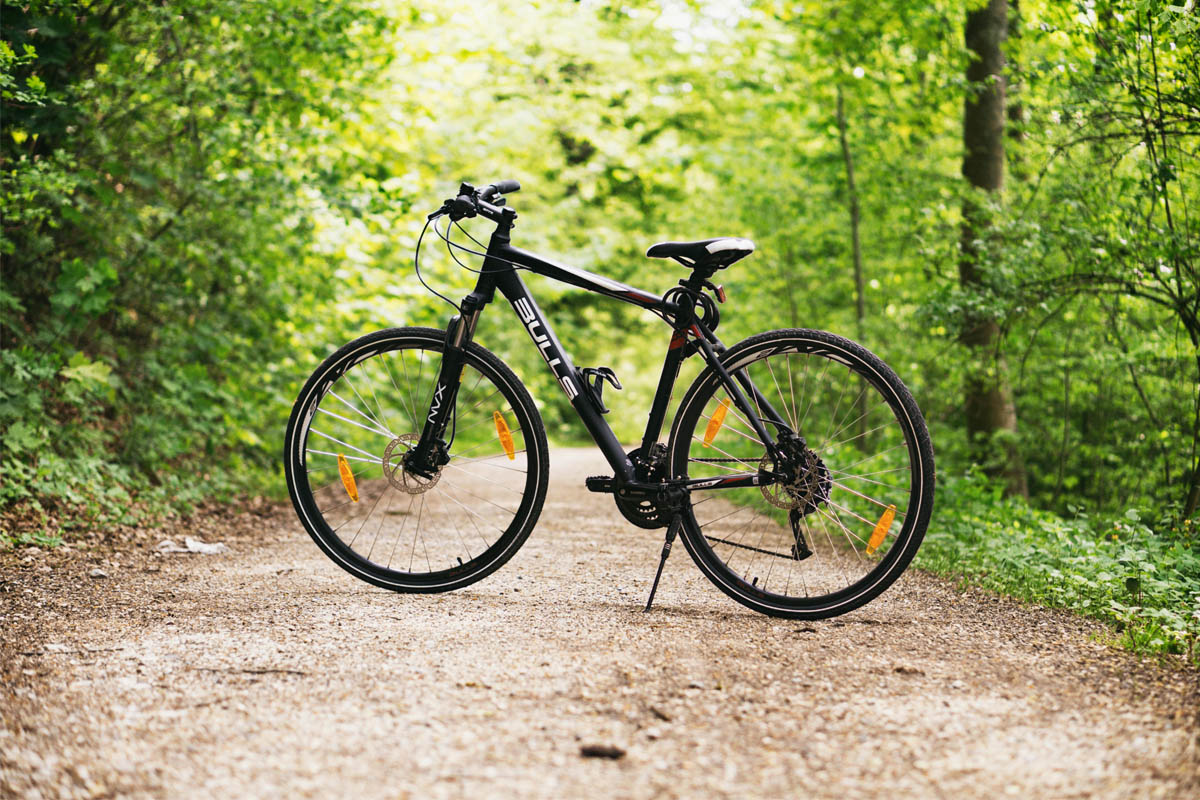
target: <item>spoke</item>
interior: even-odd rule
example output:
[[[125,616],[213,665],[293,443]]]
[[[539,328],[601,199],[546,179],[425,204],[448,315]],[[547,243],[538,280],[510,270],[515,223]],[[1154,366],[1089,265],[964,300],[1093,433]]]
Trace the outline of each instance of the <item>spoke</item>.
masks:
[[[470,471],[463,467],[453,463],[450,463],[445,466],[455,468],[462,472],[466,475],[480,480],[504,489],[517,495],[523,498],[525,492],[513,488],[496,480],[491,479]]]
[[[728,429],[735,433],[742,436],[759,445],[764,445],[761,441],[755,437],[747,434],[739,430],[733,425],[728,425]],[[702,412],[701,413],[700,417],[711,421],[712,418]]]
[[[793,354],[785,354],[784,360],[788,373],[789,392],[791,397],[791,409],[792,413],[791,420],[794,432],[798,432],[798,423],[796,417],[798,410],[796,403],[794,381],[791,368],[791,358]]]
[[[753,459],[743,459],[733,455],[714,444],[710,444],[706,446],[714,449],[726,456],[740,462],[753,463]],[[698,437],[693,433],[691,438],[704,444],[703,438]],[[703,464],[708,462],[699,462]]]
[[[761,424],[765,426],[761,406],[758,398],[760,393],[757,389],[757,386],[751,378],[748,369],[745,372],[747,380],[751,387],[749,393],[749,399],[753,400],[757,418]]]
[[[830,547],[830,560],[836,563],[843,582],[848,587],[851,582],[848,577],[839,557],[837,548],[834,544],[827,525],[826,520],[827,516],[819,506],[818,511],[821,515],[821,526]]]
[[[314,429],[310,428],[310,433],[314,433],[318,435],[342,445],[363,455],[368,456],[373,463],[378,463],[382,464],[382,459],[374,456],[373,454],[328,435]]]
[[[471,403],[475,393],[484,377],[483,373],[477,371],[475,381],[470,388],[466,391],[465,396],[464,403]],[[469,412],[474,406],[467,409]]]
[[[762,548],[763,542],[769,530],[769,525],[773,524],[773,520],[768,516],[764,515],[766,524],[761,526],[761,532],[758,540],[754,548],[755,551],[760,552],[770,552]],[[743,578],[745,580],[750,581],[749,568]]]
[[[853,425],[864,419],[880,405],[887,405],[880,401],[873,407],[865,411],[854,419],[842,424],[838,424],[826,439],[827,442],[851,425]],[[846,415],[852,414],[858,407],[859,402],[866,393],[867,386],[864,386],[854,400],[850,405]]]
[[[764,359],[767,365],[773,381],[779,394],[780,401],[784,403],[785,411],[787,411],[786,402],[784,402],[784,397],[777,378],[775,374],[769,357]],[[796,421],[785,414],[785,419],[794,426]]]
[[[424,493],[417,496],[419,500],[416,525],[414,531],[414,537],[412,550],[410,554],[410,560],[407,571],[412,572],[412,564],[415,557],[415,552],[418,541],[422,539],[421,534],[421,524],[424,507]]]
[[[748,430],[754,432],[754,426],[749,420],[740,413],[740,411],[730,397],[730,405],[727,407],[729,412],[732,412],[735,418],[745,424]],[[763,421],[761,417],[758,418],[761,424]],[[703,417],[703,412],[700,413]],[[727,423],[731,425],[733,423]]]
[[[327,484],[317,489],[312,492],[314,499],[320,493],[334,488],[338,486],[344,487],[339,474],[339,477]],[[369,469],[362,469],[354,474],[355,479],[369,471]]]
[[[402,409],[413,423],[414,430],[417,426],[416,412],[408,403],[404,394],[398,387],[389,363],[391,355],[398,353],[403,364],[403,350],[392,350],[383,355],[389,356],[381,359],[384,365],[390,380],[394,388],[401,403]]]
[[[363,518],[359,528],[352,539],[351,542],[355,541],[365,525],[368,519],[370,518],[378,504],[378,503],[391,487],[387,486],[376,498],[371,508]]]
[[[528,470],[501,464],[494,463],[493,459],[506,455],[502,453],[493,456],[481,459],[475,458],[463,458],[456,455],[452,457],[451,465],[456,461],[462,461],[467,463],[478,464],[520,473],[523,474],[528,474]],[[523,450],[519,451],[514,451],[514,454],[526,452]]]
[[[830,521],[835,523],[841,530],[847,541],[858,558],[861,562],[862,557],[854,543],[853,539],[857,538],[862,541],[861,537],[857,537],[853,532],[848,529],[837,514],[835,509],[832,515],[822,507],[818,507],[818,512]]]
[[[833,430],[835,429],[839,411],[846,392],[846,386],[843,385],[840,392],[833,412],[830,416],[830,423],[825,435],[822,437],[822,441],[828,441]]]
[[[390,424],[374,389],[374,381],[368,382],[368,388],[373,398],[380,413],[380,415],[385,424],[385,426],[390,428]]]
[[[382,429],[387,429],[379,421],[372,416],[365,414],[353,404],[346,400],[337,393],[331,389],[328,393],[348,408],[360,416]]]
[[[713,462],[701,461],[694,459],[689,459],[689,462],[720,468],[731,472],[740,474],[743,470],[736,468],[727,466],[723,464]]]
[[[737,507],[732,511],[714,519],[704,523],[699,526],[702,529],[719,521],[739,512],[750,509],[746,507]],[[693,507],[699,503],[693,505]]]
[[[347,423],[375,433],[377,433],[392,439],[397,438],[395,434],[375,427],[364,425],[360,423],[319,407],[318,412],[334,417]]]
[[[812,409],[816,399],[815,395],[807,405],[803,414],[798,424],[797,433],[800,433],[800,428],[802,428],[807,418],[808,414]],[[830,363],[827,359],[822,367],[821,376],[816,381],[818,389],[822,384],[823,379],[829,368]],[[807,385],[807,363],[806,369],[805,388]]]
[[[460,432],[474,428],[491,422],[494,426],[494,418],[490,416],[486,416],[474,422],[464,425],[458,426],[457,431]],[[458,412],[461,417],[473,410],[473,408],[460,412]],[[511,408],[509,406],[509,412],[512,413]]]
[[[419,511],[418,522],[418,529],[421,539],[422,547],[427,563],[427,568],[428,572],[433,572],[426,541],[419,524],[424,507],[425,495],[421,494],[421,511]]]
[[[486,440],[459,452],[455,457],[461,458],[463,454],[471,452],[485,445],[492,444],[496,444],[496,442],[490,440]],[[510,434],[515,434],[521,431],[520,427],[516,429],[510,429]],[[524,448],[514,452],[514,455],[519,452],[525,452]],[[506,454],[501,453],[496,455],[496,457]]]
[[[755,519],[756,519],[761,515],[761,511],[758,509],[754,509],[751,519],[744,525],[736,530],[734,533],[730,534],[730,539],[734,539],[753,524]],[[729,567],[734,554],[731,553],[730,557],[724,560],[725,565]]]
[[[354,456],[349,456],[341,455],[348,461],[364,462],[368,463],[382,465],[382,459],[370,458],[362,458]],[[311,454],[316,454],[329,456],[336,459],[339,454],[325,451],[306,449],[306,455]]]
[[[831,481],[832,485],[836,486],[852,494],[886,509],[892,504],[887,504],[857,491],[836,481]],[[906,513],[899,511],[895,511],[896,516],[903,519]]]
[[[391,507],[397,493],[393,489],[393,493],[390,496],[383,515],[381,517],[380,522],[367,557],[369,559],[375,545],[378,540],[384,526],[387,520]],[[353,547],[353,540],[347,547]],[[387,493],[387,488],[392,488],[387,486],[384,493]]]
[[[477,408],[485,402],[501,392],[499,388],[496,389],[468,408],[462,413],[468,413]],[[509,409],[511,410],[511,404],[508,405]]]
[[[495,523],[471,509],[460,501],[450,492],[443,487],[447,498],[458,505],[472,517],[481,520],[488,526],[496,529],[499,533],[504,534],[505,530],[496,525]],[[484,541],[486,546],[491,546],[491,544],[483,534],[478,531],[478,527],[476,524],[476,529]]]
[[[407,521],[412,517],[412,509],[417,497],[416,495],[410,495],[410,502],[399,530],[393,543],[389,556],[386,568],[390,569],[393,558],[397,547],[403,536],[403,532],[407,525]]]
[[[370,417],[371,421],[380,427],[386,429],[391,427],[375,416],[368,404],[350,379],[348,371],[342,375],[342,380],[350,387],[352,391],[366,410]]]
[[[832,499],[826,498],[826,504],[849,515],[862,522],[869,527],[874,528],[876,522],[867,519],[858,514],[850,509],[835,502]],[[853,534],[861,541],[866,542],[862,537],[858,537],[857,534]]]
[[[894,450],[905,447],[907,446],[902,443],[878,452],[866,457],[847,466],[846,469],[850,469]]]
[[[406,384],[409,388],[408,395],[410,404],[413,409],[413,416],[414,428],[421,428],[420,415],[417,410],[418,405],[413,395],[414,389],[419,392],[419,386],[414,383],[407,369],[407,365],[405,360],[402,355],[400,359],[402,370],[404,372]],[[419,364],[422,360],[420,356],[424,353],[424,349],[414,349]]]
[[[343,507],[351,504],[355,501],[348,499],[346,501],[335,505],[327,509],[320,509],[321,516],[326,518],[327,522],[330,514]]]
[[[848,479],[860,479],[867,480],[870,476],[887,474],[895,472],[909,472],[909,469],[903,467],[891,468],[868,473],[864,473],[860,475],[832,468],[826,465],[830,472],[836,474],[844,476]],[[869,481],[875,483],[880,483],[877,481]],[[884,486],[890,484],[880,484]]]
[[[826,449],[840,445],[847,444],[877,431],[892,427],[890,423],[885,423],[847,439],[835,442],[828,442],[822,445],[820,449]]]
[[[468,556],[468,562],[474,558],[471,552],[454,517],[451,515],[450,510],[444,498],[438,497],[445,510],[444,512],[451,521],[459,540]]]
[[[443,474],[443,480],[447,480],[450,485],[465,492],[478,499],[515,516],[518,510],[509,509],[477,494],[464,486],[455,483],[449,480]]]

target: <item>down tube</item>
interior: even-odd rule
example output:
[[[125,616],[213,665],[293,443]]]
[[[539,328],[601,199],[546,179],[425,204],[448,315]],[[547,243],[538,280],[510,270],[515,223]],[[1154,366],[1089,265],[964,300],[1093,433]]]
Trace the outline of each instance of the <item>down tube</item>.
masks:
[[[633,467],[622,446],[586,392],[569,355],[565,352],[541,310],[516,272],[512,270],[497,276],[497,287],[509,301],[583,423],[613,469],[615,475],[627,481],[634,479]]]

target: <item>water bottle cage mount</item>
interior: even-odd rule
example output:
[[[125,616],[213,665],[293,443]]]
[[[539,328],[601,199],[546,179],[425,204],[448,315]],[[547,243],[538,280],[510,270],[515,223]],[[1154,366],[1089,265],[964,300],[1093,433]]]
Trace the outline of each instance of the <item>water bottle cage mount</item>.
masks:
[[[615,390],[622,390],[622,385],[612,369],[606,366],[583,368],[579,370],[581,383],[588,389],[590,397],[601,414],[606,414],[610,411],[605,405],[602,398],[603,385],[606,381],[612,385]]]

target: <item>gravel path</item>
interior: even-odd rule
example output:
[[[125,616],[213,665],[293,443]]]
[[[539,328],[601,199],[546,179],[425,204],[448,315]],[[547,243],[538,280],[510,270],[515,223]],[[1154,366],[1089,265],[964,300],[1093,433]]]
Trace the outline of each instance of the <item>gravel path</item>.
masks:
[[[1087,621],[956,588],[946,581],[909,573],[883,597],[851,615],[818,624],[774,620],[744,610],[705,582],[681,548],[671,557],[652,614],[640,613],[661,545],[661,533],[637,530],[620,519],[609,498],[584,492],[581,478],[604,470],[588,452],[553,451],[554,480],[539,528],[512,562],[481,584],[444,596],[398,596],[355,581],[324,558],[285,509],[193,520],[186,533],[229,544],[226,555],[160,555],[150,552],[161,531],[114,548],[0,556],[0,795],[23,797],[331,797],[380,798],[921,797],[1200,797],[1200,675],[1145,664],[1096,640],[1105,631]]]

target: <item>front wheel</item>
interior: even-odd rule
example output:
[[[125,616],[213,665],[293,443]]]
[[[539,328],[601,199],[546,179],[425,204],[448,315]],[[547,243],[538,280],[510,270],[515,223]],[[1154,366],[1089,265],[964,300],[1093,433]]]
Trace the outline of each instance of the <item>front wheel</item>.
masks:
[[[932,447],[924,420],[911,394],[893,371],[867,349],[842,337],[820,331],[793,329],[765,332],[737,344],[720,357],[724,366],[743,386],[754,385],[750,413],[737,407],[711,366],[697,378],[682,401],[672,429],[669,457],[672,478],[713,479],[756,472],[764,485],[694,490],[683,513],[682,540],[703,573],[726,594],[748,607],[773,616],[814,619],[837,616],[865,604],[892,584],[911,561],[923,538],[932,510],[934,471]],[[787,464],[776,463],[750,422],[751,413],[761,419]],[[787,474],[786,481],[762,476]]]
[[[446,463],[430,478],[408,472],[402,456],[417,443],[434,397],[434,387],[441,365],[445,332],[426,328],[399,328],[370,333],[342,347],[322,364],[304,386],[294,406],[285,437],[285,469],[289,491],[301,522],[319,547],[339,566],[362,580],[400,592],[438,592],[458,588],[485,577],[507,561],[526,540],[541,511],[548,481],[548,449],[541,418],[525,387],[497,357],[475,343],[467,345],[453,414],[446,432]]]

